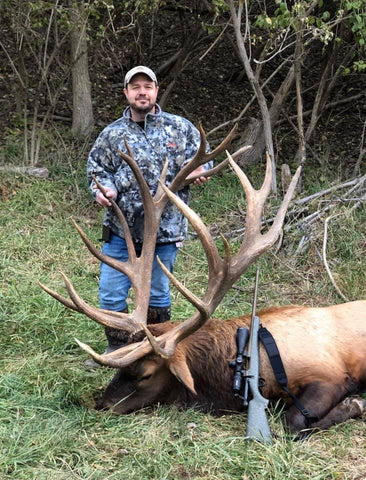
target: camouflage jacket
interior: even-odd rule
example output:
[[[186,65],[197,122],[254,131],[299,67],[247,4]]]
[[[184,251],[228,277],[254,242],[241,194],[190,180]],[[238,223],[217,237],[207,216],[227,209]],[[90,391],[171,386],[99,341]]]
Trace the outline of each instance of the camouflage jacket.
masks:
[[[149,113],[145,119],[145,130],[131,119],[130,108],[126,108],[122,117],[106,127],[99,135],[92,148],[89,155],[87,169],[88,180],[94,198],[97,190],[93,189],[92,174],[96,177],[103,186],[113,188],[117,194],[117,202],[125,216],[135,242],[143,242],[143,230],[144,214],[142,202],[138,186],[131,169],[118,153],[119,149],[125,152],[124,134],[153,196],[156,192],[157,185],[166,156],[169,160],[166,184],[170,183],[174,177],[196,153],[200,143],[200,136],[198,130],[186,118],[163,112],[157,104],[155,114]],[[162,215],[157,242],[162,243],[177,242],[185,239],[187,231],[187,222],[179,209],[169,202]],[[105,212],[103,224],[111,228],[114,233],[123,237],[122,228],[113,210],[109,207]],[[178,192],[179,196],[185,203],[189,203],[189,186]],[[205,168],[212,167],[207,164]]]

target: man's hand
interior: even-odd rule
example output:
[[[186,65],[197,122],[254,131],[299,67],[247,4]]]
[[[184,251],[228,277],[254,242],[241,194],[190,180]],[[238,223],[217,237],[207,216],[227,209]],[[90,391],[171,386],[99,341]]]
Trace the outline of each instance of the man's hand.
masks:
[[[104,207],[110,207],[111,205],[111,201],[110,203],[109,199],[115,199],[117,196],[116,191],[108,187],[104,187],[106,196],[104,196],[100,190],[97,191],[96,198],[97,203]],[[95,185],[94,187],[93,185],[93,189],[99,188]]]
[[[194,180],[193,184],[201,186],[209,180],[210,180],[210,177],[205,177],[201,176]],[[200,166],[187,176],[187,179],[191,178],[201,173],[205,172],[205,170],[203,166]]]

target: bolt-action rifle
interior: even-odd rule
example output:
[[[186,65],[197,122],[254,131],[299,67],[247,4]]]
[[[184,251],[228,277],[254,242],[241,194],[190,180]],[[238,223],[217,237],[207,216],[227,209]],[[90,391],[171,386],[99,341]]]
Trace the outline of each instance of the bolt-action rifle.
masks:
[[[248,407],[247,431],[246,439],[254,439],[263,442],[271,443],[271,434],[266,415],[266,409],[268,404],[268,400],[262,396],[259,390],[260,381],[259,370],[259,346],[258,333],[260,326],[260,321],[258,316],[256,316],[256,309],[259,274],[259,267],[256,276],[251,322],[250,335],[246,328],[239,328],[236,335],[237,349],[237,354],[236,361],[232,363],[235,368],[233,383],[233,390],[235,395],[243,399],[243,407]],[[249,344],[246,352],[244,352],[248,336],[249,336]],[[244,363],[246,368],[242,368]]]

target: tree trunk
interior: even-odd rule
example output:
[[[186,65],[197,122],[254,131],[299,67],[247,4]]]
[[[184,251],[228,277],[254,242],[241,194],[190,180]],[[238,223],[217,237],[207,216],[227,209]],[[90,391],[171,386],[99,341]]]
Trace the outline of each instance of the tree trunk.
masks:
[[[75,135],[81,135],[85,136],[91,133],[94,126],[94,120],[92,108],[91,89],[88,67],[88,56],[86,31],[87,19],[84,4],[83,2],[77,2],[70,0],[70,17],[72,28],[70,39],[73,98],[73,108],[72,131]]]
[[[262,90],[257,77],[255,76],[250,64],[245,45],[244,39],[241,32],[241,20],[242,4],[239,3],[239,7],[238,12],[236,12],[233,0],[229,0],[229,7],[237,44],[241,61],[242,61],[248,79],[255,93],[261,111],[263,131],[265,141],[266,149],[271,159],[273,171],[271,186],[274,193],[277,193],[277,182],[275,173],[276,169],[274,153],[270,115],[265,97]]]
[[[262,122],[258,119],[250,119],[248,126],[245,130],[238,143],[238,147],[249,144],[253,146],[253,148],[244,153],[238,160],[239,165],[243,166],[248,163],[258,162],[266,146]],[[269,109],[269,114],[271,126],[273,127],[279,118],[281,111],[295,80],[294,65],[292,65],[280,87],[274,96],[272,103]]]
[[[304,131],[303,112],[302,83],[302,63],[304,50],[303,39],[303,19],[301,18],[296,36],[295,55],[295,60],[294,64],[295,70],[296,95],[297,111],[297,119],[298,141],[299,145],[297,154],[298,164],[303,167],[306,161],[306,147]],[[297,191],[302,191],[303,180],[301,175],[297,187]]]

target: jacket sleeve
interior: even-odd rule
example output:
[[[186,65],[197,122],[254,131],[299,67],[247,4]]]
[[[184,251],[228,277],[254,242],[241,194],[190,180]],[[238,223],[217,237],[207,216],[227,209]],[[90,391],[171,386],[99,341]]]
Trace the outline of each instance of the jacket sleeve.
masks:
[[[87,177],[90,190],[94,198],[96,197],[97,189],[92,187],[96,186],[92,178],[92,174],[102,185],[102,186],[111,188],[117,193],[117,189],[114,182],[114,175],[113,154],[107,134],[103,131],[99,136],[90,151],[87,163]]]

